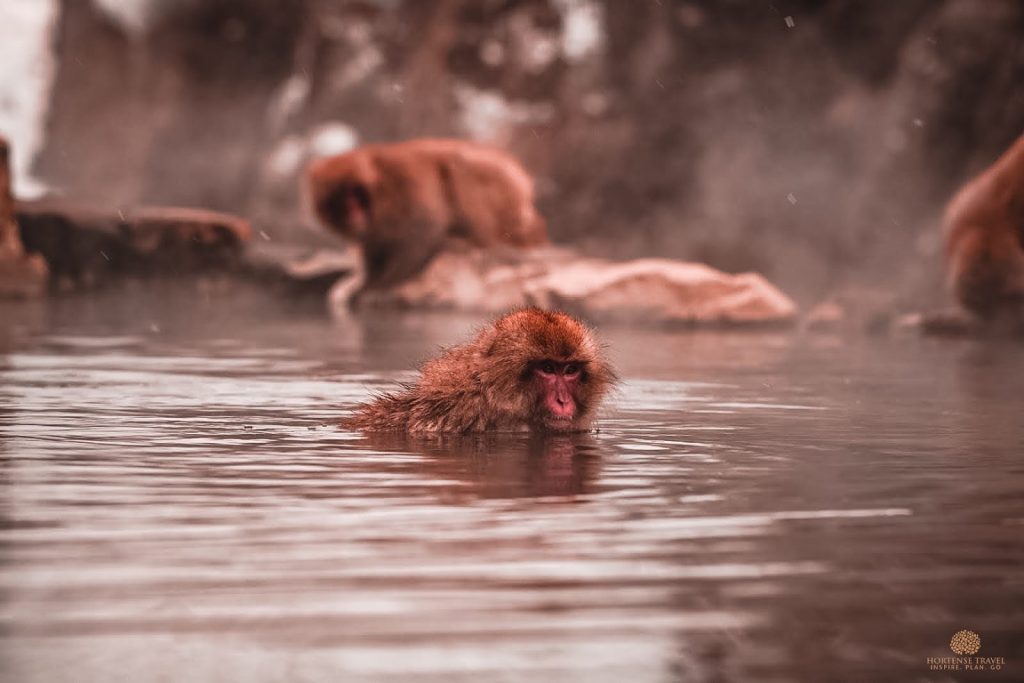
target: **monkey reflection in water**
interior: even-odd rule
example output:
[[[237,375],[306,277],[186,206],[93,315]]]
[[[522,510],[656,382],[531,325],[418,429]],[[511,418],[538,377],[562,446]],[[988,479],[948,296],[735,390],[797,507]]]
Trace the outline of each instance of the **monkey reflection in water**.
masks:
[[[357,408],[355,414],[342,422],[343,427],[366,432],[402,432],[412,434],[503,432],[564,433],[587,431],[602,399],[617,379],[591,330],[567,314],[530,308],[508,313],[483,330],[468,343],[450,348],[422,368],[419,379],[394,392],[386,393]]]
[[[412,434],[396,432],[373,432],[365,434],[365,446],[378,452],[407,452],[422,455],[416,464],[416,474],[444,484],[433,490],[448,499],[547,497],[575,496],[594,492],[601,461],[601,443],[590,433],[546,433],[508,434],[486,433],[464,434]]]

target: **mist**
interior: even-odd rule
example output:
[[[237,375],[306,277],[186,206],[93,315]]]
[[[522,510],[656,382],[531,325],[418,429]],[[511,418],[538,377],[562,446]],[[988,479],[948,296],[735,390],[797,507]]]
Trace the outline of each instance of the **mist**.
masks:
[[[508,148],[536,175],[540,205],[554,240],[600,256],[662,255],[704,262],[729,272],[759,271],[806,305],[850,286],[882,288],[926,305],[941,297],[941,209],[957,186],[986,166],[1024,129],[1024,42],[1024,6],[1008,1],[804,2],[616,2],[592,0],[481,2],[158,0],[115,2],[65,0],[53,3],[14,3],[15,11],[35,13],[36,48],[8,44],[8,53],[51,47],[49,66],[4,79],[7,101],[29,89],[39,92],[18,114],[29,123],[9,132],[19,159],[17,187],[115,206],[154,204],[196,206],[241,214],[276,241],[324,241],[302,202],[298,179],[307,160],[372,141],[438,136],[473,138]]]

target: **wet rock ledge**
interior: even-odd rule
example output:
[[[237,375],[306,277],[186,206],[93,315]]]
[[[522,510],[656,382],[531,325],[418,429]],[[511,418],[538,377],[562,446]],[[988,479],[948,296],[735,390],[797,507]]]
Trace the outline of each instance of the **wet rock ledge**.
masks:
[[[15,201],[11,191],[7,141],[0,137],[0,298],[27,298],[39,296],[50,290],[70,292],[123,282],[127,278],[194,276],[204,274],[247,279],[287,295],[312,295],[322,300],[338,278],[354,271],[357,262],[349,249],[319,249],[252,240],[254,230],[248,221],[232,214],[196,208],[147,206],[131,208],[115,208],[53,198],[34,201]]]
[[[247,221],[232,215],[198,209],[159,207],[113,210],[57,200],[16,203],[16,216],[21,241],[26,251],[43,257],[49,265],[52,280],[57,287],[94,287],[119,276],[176,274],[237,269],[244,244],[253,233]]]

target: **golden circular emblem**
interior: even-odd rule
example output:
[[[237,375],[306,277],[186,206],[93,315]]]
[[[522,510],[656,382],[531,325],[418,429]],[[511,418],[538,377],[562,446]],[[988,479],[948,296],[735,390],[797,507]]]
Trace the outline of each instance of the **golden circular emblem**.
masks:
[[[950,647],[953,652],[959,655],[975,655],[980,649],[981,641],[978,634],[969,630],[961,630],[954,634],[950,642]]]

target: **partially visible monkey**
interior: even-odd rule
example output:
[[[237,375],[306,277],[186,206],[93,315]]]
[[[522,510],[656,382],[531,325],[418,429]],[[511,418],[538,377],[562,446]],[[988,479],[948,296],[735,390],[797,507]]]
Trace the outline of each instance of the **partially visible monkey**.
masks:
[[[306,173],[312,206],[325,226],[362,245],[367,288],[390,286],[417,275],[438,252],[459,242],[485,247],[503,244],[519,247],[539,246],[547,242],[546,224],[534,207],[533,180],[514,158],[502,151],[473,142],[448,139],[419,139],[396,143],[368,145],[347,153],[312,162]]]
[[[466,433],[494,431],[573,432],[587,429],[600,402],[616,380],[616,375],[604,357],[592,331],[567,314],[530,308],[508,313],[483,330],[471,342],[450,348],[422,368],[420,379],[397,392],[384,394],[358,408],[355,415],[342,422],[344,427],[368,432],[395,431],[414,433]]]
[[[993,165],[962,188],[950,203],[946,212],[946,258],[948,282],[955,297],[961,305],[984,321],[1008,321],[1014,324],[1024,324],[1024,134]]]

